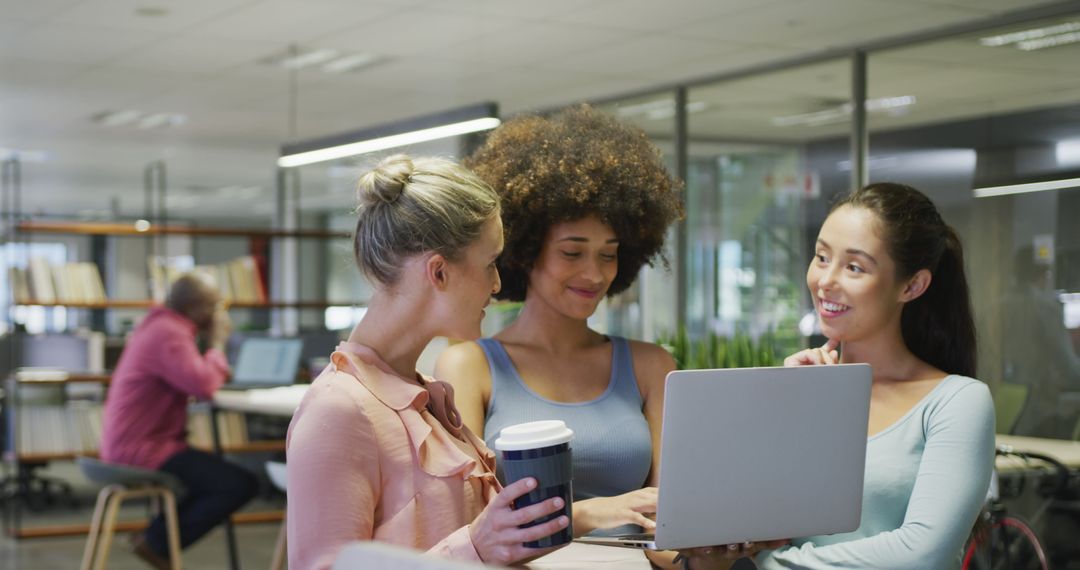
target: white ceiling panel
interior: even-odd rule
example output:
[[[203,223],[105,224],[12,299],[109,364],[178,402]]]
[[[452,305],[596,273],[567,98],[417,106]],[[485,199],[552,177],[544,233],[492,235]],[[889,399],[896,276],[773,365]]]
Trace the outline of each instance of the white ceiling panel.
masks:
[[[30,24],[35,24],[77,4],[83,0],[0,0],[0,14],[3,14],[3,23],[16,24],[21,27]]]
[[[319,38],[319,46],[347,49],[396,57],[421,54],[429,56],[438,56],[448,46],[457,45],[514,29],[520,21],[504,16],[465,14],[430,8],[409,8],[360,23],[349,29]]]
[[[393,4],[357,1],[344,4],[323,2],[310,3],[291,0],[266,0],[249,4],[224,16],[199,26],[195,33],[200,36],[228,39],[277,43],[283,49],[292,43],[306,44],[334,32],[354,29],[366,22],[379,18],[400,8]],[[319,47],[340,47],[319,41]]]
[[[626,34],[602,28],[572,24],[558,24],[547,22],[534,22],[527,26],[500,28],[490,34],[450,44],[439,50],[438,57],[471,62],[485,70],[527,66],[548,61],[557,61],[567,58],[573,58],[626,41]]]
[[[765,4],[712,20],[699,20],[672,32],[691,37],[717,39],[726,41],[764,43],[803,48],[820,49],[847,45],[866,40],[869,33],[881,34],[872,37],[878,38],[895,33],[896,27],[889,23],[898,18],[917,18],[923,23],[901,31],[939,26],[941,21],[952,21],[966,14],[969,19],[984,13],[971,10],[880,0],[824,0],[796,1]]]
[[[13,34],[0,38],[0,59],[52,63],[94,65],[107,61],[125,52],[149,45],[158,39],[158,34],[154,32],[82,25],[59,25],[50,24],[25,28]]]
[[[279,50],[280,46],[268,41],[243,41],[204,37],[195,37],[189,34],[182,34],[161,41],[151,46],[127,54],[110,61],[111,65],[138,70],[151,70],[187,74],[203,74],[212,73],[231,66],[248,64],[257,66],[257,60]]]
[[[147,31],[162,34],[180,31],[220,16],[245,5],[253,4],[253,0],[189,0],[166,2],[155,2],[124,0],[89,0],[77,3],[53,16],[49,21],[49,25],[66,26],[88,26],[137,31]],[[140,15],[140,9],[161,9],[167,13],[160,15]]]
[[[1021,0],[685,0],[667,3],[644,0],[285,0],[0,0],[0,146],[47,151],[50,162],[26,168],[26,188],[53,194],[47,203],[103,202],[119,188],[139,190],[143,163],[160,157],[169,161],[170,186],[270,185],[278,147],[286,140],[313,138],[488,100],[497,101],[504,115],[648,89],[897,34],[908,34],[1044,3]],[[937,42],[870,56],[870,96],[917,95],[918,103],[903,116],[870,115],[875,130],[1080,101],[1080,45],[1034,52],[980,47],[973,37]],[[690,115],[694,136],[794,142],[847,134],[847,121],[815,127],[775,127],[772,118],[834,107],[850,98],[848,60],[690,89],[690,100],[706,106]],[[336,76],[311,69],[292,73],[257,62],[291,44],[384,54],[386,60],[368,69]],[[96,111],[121,108],[186,114],[187,124],[166,130],[104,129],[87,120]],[[652,122],[642,115],[625,119],[657,133],[670,132],[670,117]],[[139,16],[136,8],[167,7],[166,15]]]

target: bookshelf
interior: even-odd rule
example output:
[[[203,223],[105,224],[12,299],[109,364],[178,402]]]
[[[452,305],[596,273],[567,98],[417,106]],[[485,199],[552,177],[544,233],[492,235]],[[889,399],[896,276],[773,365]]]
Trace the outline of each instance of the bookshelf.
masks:
[[[40,302],[28,302],[16,303],[16,306],[60,307],[80,309],[145,309],[159,303],[149,299],[143,300],[110,300],[89,303],[61,302],[46,303]],[[226,307],[241,309],[268,309],[285,308],[308,309],[323,309],[334,306],[345,306],[357,304],[353,301],[306,300],[293,302],[270,301],[266,302],[229,302]]]
[[[248,252],[259,251],[259,261],[249,255],[244,272],[249,292],[254,282],[257,293],[226,296],[228,308],[256,311],[320,310],[335,306],[353,306],[360,303],[322,299],[282,300],[271,297],[266,264],[271,250],[268,244],[274,240],[331,240],[351,237],[349,233],[318,230],[294,230],[218,227],[179,223],[52,221],[22,219],[18,213],[8,213],[5,241],[28,241],[34,237],[51,235],[84,236],[101,244],[117,242],[101,238],[147,238],[158,244],[156,236],[184,236],[249,240]],[[29,380],[10,375],[5,405],[10,431],[3,458],[16,469],[58,461],[70,461],[80,455],[97,455],[94,437],[100,438],[100,413],[104,395],[99,396],[96,401],[68,400],[44,410],[28,410],[32,406],[20,404],[20,392],[28,386],[52,386],[66,392],[67,386],[97,384],[107,389],[112,380],[108,373],[83,373],[70,372]],[[9,307],[9,312],[18,307],[62,308],[92,311],[91,315],[102,315],[111,310],[144,310],[158,304],[163,290],[168,288],[168,275],[154,288],[154,272],[151,261],[148,298],[138,298],[128,290],[124,298],[109,298],[106,294],[109,275],[104,275],[107,265],[95,254],[95,262],[66,263],[38,274],[52,274],[54,289],[52,298],[36,298],[31,284]],[[239,412],[199,410],[197,406],[189,410],[189,443],[193,448],[215,452],[212,434],[215,430],[220,436],[220,452],[227,454],[284,452],[284,441],[279,439],[249,441],[244,416]],[[21,523],[18,500],[12,502],[15,514],[5,516],[7,534],[16,537],[57,536],[86,532],[85,526],[25,528]],[[34,435],[36,444],[28,445],[27,432],[36,433],[41,429],[27,429],[25,417],[39,413],[38,425],[50,424],[53,434]],[[280,519],[280,513],[243,513],[235,522],[255,522]],[[236,278],[235,268],[223,267],[230,262],[223,262],[215,274],[219,280]],[[86,280],[72,289],[56,285],[69,275]],[[92,328],[104,327],[105,318],[94,317]],[[70,419],[69,414],[90,414],[91,419]],[[92,431],[96,420],[96,434],[87,435],[81,432]],[[211,429],[211,418],[216,418],[216,430]],[[68,434],[56,435],[57,430],[71,430]],[[20,358],[13,355],[12,361],[17,366]],[[66,290],[75,292],[61,295]]]
[[[145,227],[135,222],[126,223],[110,222],[25,221],[24,221],[17,224],[17,231],[25,233],[37,233],[126,236],[181,235],[217,237],[270,238],[306,238],[323,239],[352,237],[348,233],[317,230],[296,230],[292,231],[210,227],[172,224],[161,226],[150,225]]]

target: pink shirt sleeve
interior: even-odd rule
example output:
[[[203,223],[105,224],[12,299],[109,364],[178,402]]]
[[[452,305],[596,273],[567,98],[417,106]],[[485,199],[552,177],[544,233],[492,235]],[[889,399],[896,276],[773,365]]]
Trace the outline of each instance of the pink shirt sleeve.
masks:
[[[295,570],[320,570],[330,568],[340,551],[351,541],[372,539],[374,535],[375,512],[380,500],[381,480],[394,478],[394,474],[382,472],[379,459],[378,430],[360,404],[343,392],[330,387],[327,393],[310,401],[289,435],[287,464],[288,474],[288,517],[289,566]],[[467,525],[450,534],[428,551],[454,559],[480,561],[468,531]]]
[[[201,399],[209,399],[226,381],[230,372],[226,357],[223,352],[217,349],[211,349],[200,356],[196,344],[189,339],[176,335],[170,335],[162,339],[160,350],[161,361],[160,372],[165,381],[171,386],[182,393]]]

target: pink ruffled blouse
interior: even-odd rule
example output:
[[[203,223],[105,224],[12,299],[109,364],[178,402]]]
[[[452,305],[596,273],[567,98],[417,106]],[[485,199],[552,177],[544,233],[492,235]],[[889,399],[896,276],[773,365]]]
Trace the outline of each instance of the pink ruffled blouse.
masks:
[[[293,417],[287,437],[288,494],[287,521],[289,568],[301,570],[330,568],[341,549],[350,541],[372,539],[423,550],[449,558],[480,561],[471,540],[467,526],[502,489],[494,475],[495,455],[463,425],[454,406],[452,387],[417,373],[421,386],[393,372],[372,349],[359,344],[342,342],[332,356],[332,363],[316,378]]]

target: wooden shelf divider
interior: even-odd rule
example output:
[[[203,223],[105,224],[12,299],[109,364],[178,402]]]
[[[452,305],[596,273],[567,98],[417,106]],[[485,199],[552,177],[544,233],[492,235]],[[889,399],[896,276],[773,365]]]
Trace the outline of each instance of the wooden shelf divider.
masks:
[[[254,441],[244,444],[223,446],[223,452],[236,454],[262,452],[285,451],[285,440],[266,440],[264,441]],[[19,462],[26,463],[72,460],[78,456],[98,457],[96,452],[78,453],[69,453],[19,453],[18,458]],[[212,452],[211,448],[205,448],[198,446],[192,446],[193,448],[208,452]]]
[[[151,226],[141,229],[133,222],[128,223],[114,222],[79,222],[57,221],[25,221],[18,224],[18,231],[32,233],[49,233],[99,235],[180,235],[259,238],[351,238],[351,233],[320,230],[267,230],[236,228],[206,227],[183,225]]]
[[[89,531],[89,524],[68,524],[66,525],[47,525],[31,527],[25,527],[9,532],[10,536],[16,539],[73,536],[86,535]],[[284,519],[284,511],[276,510],[274,511],[244,512],[232,515],[232,523],[237,524],[254,524],[279,522]],[[149,521],[119,521],[115,528],[116,533],[137,531],[145,529]]]
[[[357,302],[318,300],[306,300],[294,302],[275,301],[263,302],[231,302],[226,305],[230,308],[262,309],[283,308],[314,309],[322,309],[333,306],[350,306],[362,304]],[[78,309],[131,309],[148,308],[158,303],[148,300],[110,300],[98,303],[83,303],[61,302],[50,303],[30,302],[15,303],[19,306],[60,307]]]

